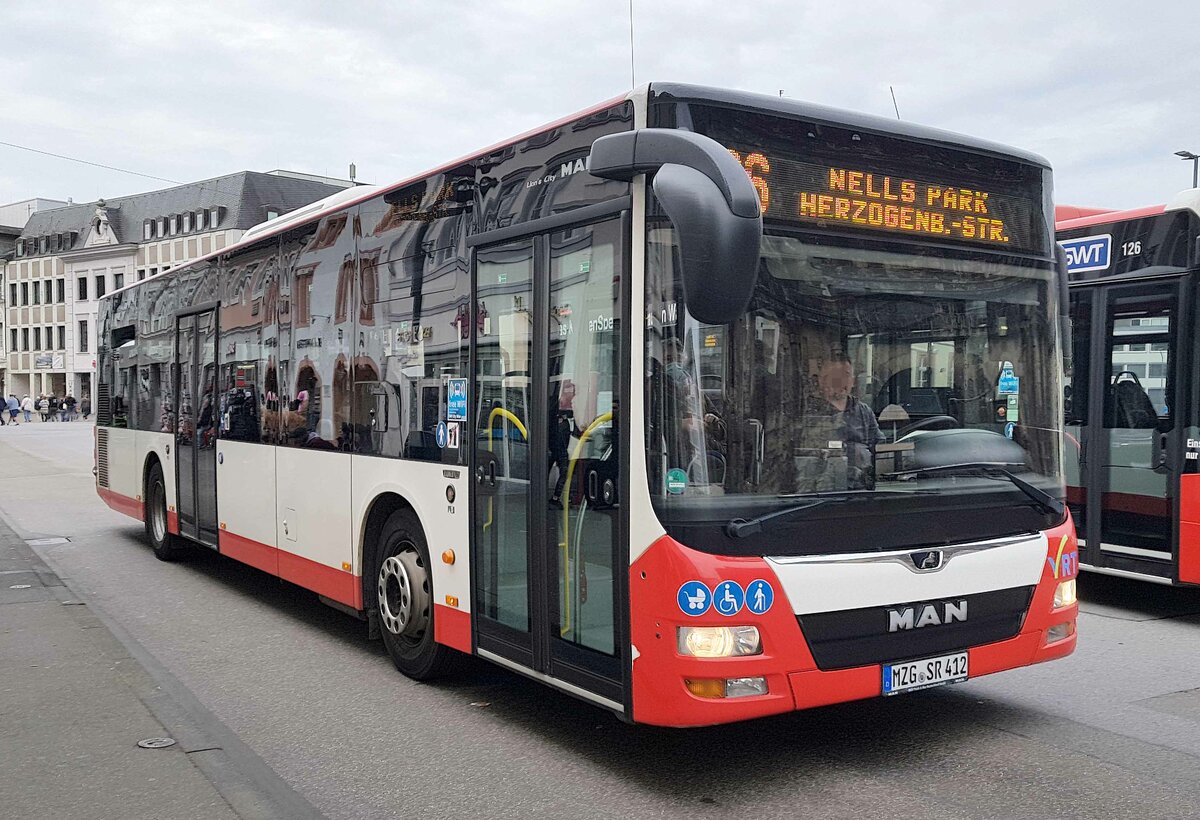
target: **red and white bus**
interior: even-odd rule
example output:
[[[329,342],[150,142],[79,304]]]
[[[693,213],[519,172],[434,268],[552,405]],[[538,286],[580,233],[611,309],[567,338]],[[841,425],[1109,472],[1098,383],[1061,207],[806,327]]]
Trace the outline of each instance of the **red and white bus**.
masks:
[[[442,673],[463,653],[478,655],[639,722],[676,726],[712,724],[953,682],[1070,654],[1075,645],[1076,540],[1063,502],[1060,274],[1052,232],[1051,171],[1039,156],[918,126],[769,97],[675,84],[653,84],[391,187],[353,189],[250,230],[235,246],[109,295],[101,307],[97,438],[98,492],[111,506],[143,520],[157,556],[172,560],[184,546],[209,548],[317,592],[323,601],[368,621],[401,671],[418,679]]]
[[[1200,190],[1180,192],[1169,204],[1126,211],[1109,211],[1062,206],[1057,209],[1057,237],[1067,256],[1073,331],[1072,362],[1065,385],[1066,470],[1068,501],[1078,527],[1081,565],[1097,572],[1171,584],[1200,584],[1200,393],[1200,356],[1196,346],[1197,271],[1200,267]]]

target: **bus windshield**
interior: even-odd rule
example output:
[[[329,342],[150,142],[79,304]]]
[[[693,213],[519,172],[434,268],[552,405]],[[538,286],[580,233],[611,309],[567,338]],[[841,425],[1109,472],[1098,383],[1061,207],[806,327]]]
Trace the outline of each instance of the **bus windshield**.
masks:
[[[927,514],[930,496],[942,503],[959,496],[994,524],[975,528],[984,535],[1031,527],[1043,519],[996,515],[996,507],[1031,506],[1030,497],[1000,475],[1003,470],[1061,499],[1061,407],[1057,392],[1056,289],[1052,266],[1009,257],[941,251],[814,236],[764,235],[757,287],[745,315],[726,326],[702,325],[685,312],[671,227],[650,230],[646,330],[647,446],[651,493],[663,525],[748,519],[802,504],[808,496],[837,495],[850,504],[814,505],[776,520],[791,536],[812,517],[883,515],[902,528],[905,513]],[[939,539],[925,519],[910,526],[914,541]]]

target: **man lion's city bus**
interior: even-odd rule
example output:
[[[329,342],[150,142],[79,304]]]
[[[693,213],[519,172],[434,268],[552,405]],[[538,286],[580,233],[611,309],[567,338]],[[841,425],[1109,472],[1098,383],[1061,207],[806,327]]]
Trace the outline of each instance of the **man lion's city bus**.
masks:
[[[103,301],[98,369],[97,491],[114,508],[143,519],[156,555],[171,560],[187,545],[209,548],[318,593],[322,601],[365,620],[401,672],[421,680],[444,672],[464,653],[477,655],[642,723],[676,726],[713,724],[954,682],[1069,654],[1075,646],[1077,544],[1064,503],[1061,356],[1063,282],[1052,236],[1051,171],[1039,156],[904,123],[763,96],[656,83],[391,187],[352,189],[249,230],[235,246],[115,292]]]
[[[1187,190],[1166,205],[1119,212],[1060,206],[1056,233],[1067,257],[1073,335],[1073,368],[1065,382],[1066,473],[1068,502],[1078,528],[1081,566],[1098,572],[1171,584],[1200,584],[1200,378],[1200,350],[1196,344],[1197,271],[1200,267],[1200,190]]]

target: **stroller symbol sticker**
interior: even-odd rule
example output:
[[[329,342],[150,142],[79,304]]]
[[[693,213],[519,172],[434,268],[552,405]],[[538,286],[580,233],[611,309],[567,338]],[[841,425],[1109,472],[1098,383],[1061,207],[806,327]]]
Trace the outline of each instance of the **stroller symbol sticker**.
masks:
[[[690,616],[699,616],[707,612],[712,603],[712,596],[706,586],[698,581],[688,581],[681,586],[677,594],[678,606],[683,613]]]

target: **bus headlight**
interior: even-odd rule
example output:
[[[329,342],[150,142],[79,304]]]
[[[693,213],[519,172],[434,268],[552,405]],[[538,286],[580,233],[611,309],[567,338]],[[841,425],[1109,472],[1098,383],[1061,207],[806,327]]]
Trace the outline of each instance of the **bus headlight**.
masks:
[[[677,646],[679,654],[703,658],[715,658],[736,656],[759,655],[762,651],[758,628],[753,626],[713,627],[677,627]]]
[[[1054,598],[1054,608],[1059,608],[1075,604],[1077,600],[1076,587],[1076,579],[1073,578],[1060,582],[1056,588]]]

